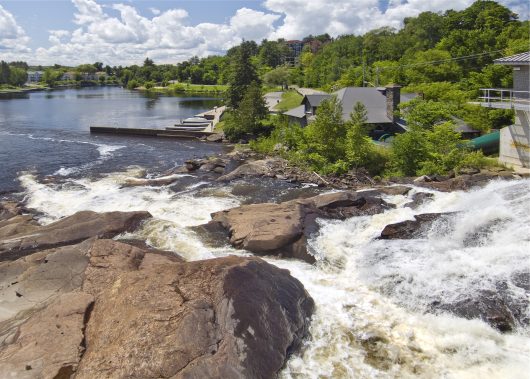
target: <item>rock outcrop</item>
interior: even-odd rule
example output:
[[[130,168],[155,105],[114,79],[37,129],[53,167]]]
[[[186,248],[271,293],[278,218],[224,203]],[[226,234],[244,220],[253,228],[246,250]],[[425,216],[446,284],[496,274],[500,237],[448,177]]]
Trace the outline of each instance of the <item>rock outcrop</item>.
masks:
[[[338,192],[320,195],[306,199],[299,199],[278,204],[270,203],[246,205],[212,214],[212,220],[205,228],[209,230],[219,231],[219,225],[228,232],[230,242],[234,247],[248,250],[258,255],[276,255],[284,257],[301,259],[309,263],[315,263],[315,257],[308,251],[307,240],[311,234],[318,230],[317,217],[340,219],[354,216],[371,215],[382,212],[390,207],[380,197],[368,192]]]
[[[135,230],[142,222],[152,217],[148,212],[116,212],[98,213],[90,211],[80,211],[71,216],[62,219],[56,222],[44,226],[40,226],[26,230],[19,234],[10,235],[7,239],[0,240],[0,261],[12,260],[22,256],[30,252],[78,243],[92,237],[105,238],[111,238],[121,233]]]
[[[415,184],[419,186],[444,192],[448,192],[460,190],[466,191],[474,188],[483,186],[492,180],[496,179],[509,180],[520,178],[520,176],[508,170],[500,169],[494,170],[465,170],[460,172],[463,174],[456,176],[441,176],[437,175],[431,176],[423,176],[414,180]]]
[[[415,220],[408,220],[401,222],[387,225],[380,234],[380,239],[411,239],[419,237],[424,232],[433,225],[433,223],[440,219],[440,218],[449,216],[455,213],[429,213],[425,214],[414,215]]]
[[[0,305],[9,297],[13,303],[29,298],[37,301],[18,308],[7,314],[0,321],[0,371],[7,377],[33,378],[37,377],[66,378],[74,374],[76,378],[127,377],[156,378],[275,378],[290,354],[298,350],[307,331],[314,304],[300,282],[291,276],[288,271],[277,268],[258,258],[230,257],[186,263],[174,255],[152,249],[147,250],[112,240],[90,240],[76,245],[39,252],[12,262],[0,263],[1,280]],[[42,283],[43,289],[36,284],[31,288],[21,288],[32,283]]]

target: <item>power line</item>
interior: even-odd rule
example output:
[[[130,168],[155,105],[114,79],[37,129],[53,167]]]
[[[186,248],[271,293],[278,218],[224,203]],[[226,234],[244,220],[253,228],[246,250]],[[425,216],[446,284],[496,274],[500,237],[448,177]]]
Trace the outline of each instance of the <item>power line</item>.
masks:
[[[425,62],[415,63],[403,65],[396,66],[376,67],[376,70],[383,69],[394,69],[406,67],[411,67],[418,66],[427,65],[446,62],[451,61],[456,61],[463,60],[476,57],[487,55],[498,53],[503,51],[506,49],[502,49],[500,50],[486,52],[470,55],[440,60]]]

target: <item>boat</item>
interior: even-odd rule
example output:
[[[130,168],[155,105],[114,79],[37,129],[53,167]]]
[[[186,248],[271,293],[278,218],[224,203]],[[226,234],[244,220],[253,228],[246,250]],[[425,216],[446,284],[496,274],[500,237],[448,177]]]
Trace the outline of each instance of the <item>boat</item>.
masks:
[[[191,131],[201,131],[210,126],[211,125],[211,121],[203,117],[191,117],[185,119],[171,127],[166,127],[166,130],[170,130],[172,131],[177,130],[184,131],[182,130]]]

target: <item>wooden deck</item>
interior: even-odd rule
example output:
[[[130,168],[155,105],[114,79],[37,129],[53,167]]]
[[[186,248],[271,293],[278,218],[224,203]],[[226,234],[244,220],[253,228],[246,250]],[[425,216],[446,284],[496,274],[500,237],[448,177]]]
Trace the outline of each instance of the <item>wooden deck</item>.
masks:
[[[122,135],[148,136],[153,137],[183,138],[188,139],[200,139],[215,133],[208,131],[171,131],[162,129],[142,128],[128,128],[105,126],[90,126],[90,133],[98,133]]]

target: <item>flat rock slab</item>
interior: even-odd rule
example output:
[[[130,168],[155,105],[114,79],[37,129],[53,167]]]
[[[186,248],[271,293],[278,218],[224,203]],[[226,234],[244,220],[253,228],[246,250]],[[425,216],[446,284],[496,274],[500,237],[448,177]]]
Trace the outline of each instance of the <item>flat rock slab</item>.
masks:
[[[48,306],[34,315],[25,323],[18,328],[16,335],[10,343],[0,347],[0,373],[6,378],[69,378],[77,368],[83,350],[84,330],[85,321],[93,301],[93,296],[80,292],[72,292],[61,295]]]
[[[38,377],[49,378],[132,378],[275,378],[290,354],[298,351],[308,331],[309,319],[314,309],[314,303],[298,280],[292,277],[287,270],[279,269],[258,258],[230,257],[186,263],[176,256],[111,240],[89,240],[81,244],[35,253],[17,260],[0,264],[9,277],[5,277],[5,282],[42,278],[43,288],[40,292],[35,288],[25,291],[26,295],[49,296],[34,309],[21,308],[18,314],[0,322],[0,371],[9,377],[32,378]],[[70,283],[71,274],[78,269],[84,274]],[[69,283],[66,289],[57,289],[59,283]]]
[[[152,217],[148,212],[116,212],[98,213],[90,211],[82,211],[53,223],[28,232],[24,232],[20,234],[13,235],[7,238],[0,240],[0,261],[13,260],[30,252],[61,246],[74,244],[85,240],[92,237],[103,238],[111,238],[121,233],[133,231],[144,221]]]

